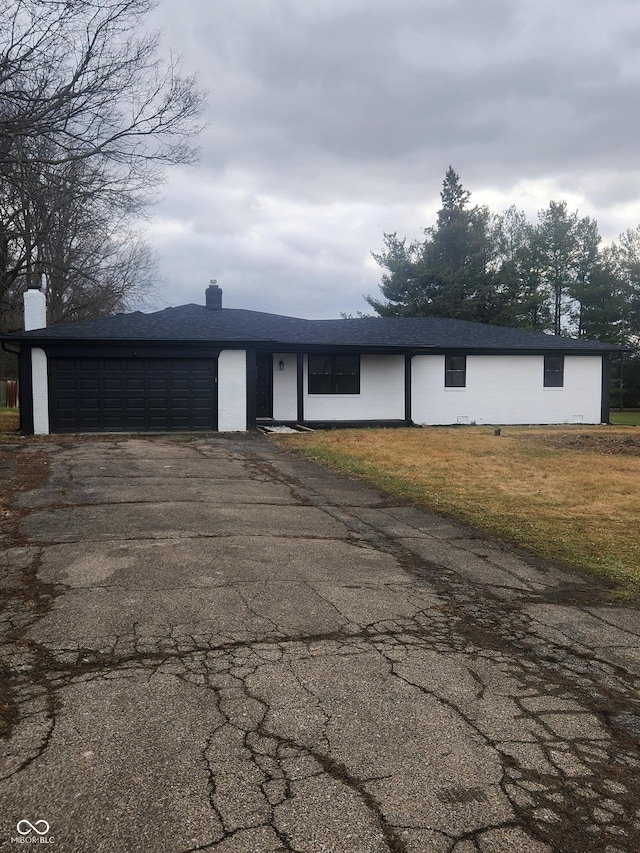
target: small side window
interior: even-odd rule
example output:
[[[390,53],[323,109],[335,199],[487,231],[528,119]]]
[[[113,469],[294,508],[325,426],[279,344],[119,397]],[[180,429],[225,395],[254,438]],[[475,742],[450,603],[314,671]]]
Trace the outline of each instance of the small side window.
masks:
[[[563,387],[564,373],[564,356],[544,356],[544,387]]]
[[[445,356],[445,387],[466,387],[466,356],[455,356]]]

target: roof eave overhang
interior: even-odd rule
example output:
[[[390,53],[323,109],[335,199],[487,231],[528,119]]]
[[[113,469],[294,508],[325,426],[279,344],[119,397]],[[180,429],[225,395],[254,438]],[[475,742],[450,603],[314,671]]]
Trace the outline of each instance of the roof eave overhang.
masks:
[[[573,347],[552,346],[536,347],[493,346],[489,347],[450,344],[446,345],[385,344],[372,342],[348,343],[335,342],[278,340],[273,338],[255,339],[242,338],[234,339],[206,339],[126,338],[122,337],[104,338],[79,338],[39,335],[35,332],[15,333],[0,337],[2,344],[40,346],[50,349],[76,347],[130,347],[142,349],[146,347],[187,348],[209,347],[219,349],[262,349],[274,352],[337,352],[381,354],[394,354],[409,353],[413,355],[426,354],[439,355],[453,353],[472,355],[539,355],[558,354],[584,356],[620,354],[633,351],[633,348],[617,345],[594,347],[589,346]]]

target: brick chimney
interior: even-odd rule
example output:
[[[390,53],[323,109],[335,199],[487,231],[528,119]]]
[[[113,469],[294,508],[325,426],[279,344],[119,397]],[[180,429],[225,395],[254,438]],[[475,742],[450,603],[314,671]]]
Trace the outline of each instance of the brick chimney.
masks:
[[[206,303],[206,307],[211,310],[222,310],[222,290],[217,284],[216,280],[212,280],[205,292]]]

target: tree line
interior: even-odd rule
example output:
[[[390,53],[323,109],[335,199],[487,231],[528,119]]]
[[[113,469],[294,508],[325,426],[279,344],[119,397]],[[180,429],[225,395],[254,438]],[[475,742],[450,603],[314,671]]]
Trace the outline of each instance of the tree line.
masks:
[[[22,328],[21,297],[25,288],[43,283],[48,296],[48,323],[104,316],[128,309],[151,288],[155,274],[155,256],[134,224],[144,217],[163,179],[164,166],[191,162],[197,154],[193,144],[204,99],[194,77],[184,75],[176,58],[160,60],[158,35],[148,33],[146,19],[154,0],[5,0],[0,18],[0,333]]]
[[[384,270],[380,287],[383,299],[365,295],[366,302],[381,316],[449,317],[626,345],[637,351],[626,366],[626,405],[640,405],[640,356],[640,226],[626,231],[610,245],[603,245],[596,220],[569,210],[566,201],[551,201],[533,223],[514,205],[498,216],[485,206],[471,206],[471,195],[462,185],[458,174],[450,166],[444,179],[436,225],[424,229],[424,238],[410,242],[394,233],[384,234],[384,250],[372,256]]]
[[[364,297],[380,316],[420,316],[449,317],[624,344],[640,336],[640,226],[626,231],[618,241],[603,247],[596,220],[569,210],[566,201],[552,201],[533,224],[514,205],[499,216],[484,206],[470,206],[471,193],[464,189],[456,172],[450,167],[446,173],[441,194],[442,205],[435,225],[424,230],[424,239],[409,243],[395,233],[384,234],[385,250],[372,256],[384,270],[380,287],[384,299]]]

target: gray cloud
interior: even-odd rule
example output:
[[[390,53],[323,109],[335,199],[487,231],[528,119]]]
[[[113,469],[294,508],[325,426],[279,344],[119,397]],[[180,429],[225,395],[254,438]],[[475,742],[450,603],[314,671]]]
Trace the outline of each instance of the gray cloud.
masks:
[[[183,53],[187,70],[197,71],[209,93],[209,127],[203,136],[201,165],[172,174],[151,234],[163,258],[166,298],[174,304],[198,282],[197,302],[209,276],[226,277],[226,302],[311,316],[330,316],[364,307],[359,295],[374,290],[379,275],[367,257],[381,245],[383,229],[415,236],[434,220],[421,218],[436,209],[443,173],[451,162],[476,200],[496,198],[534,211],[549,202],[545,194],[579,200],[582,215],[596,215],[607,238],[639,221],[637,144],[640,116],[640,64],[637,58],[640,12],[636,1],[618,0],[605,4],[584,0],[482,0],[242,0],[162,0],[154,20],[165,30],[165,43]]]

